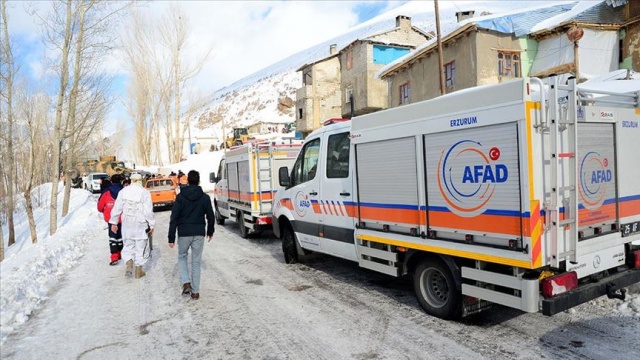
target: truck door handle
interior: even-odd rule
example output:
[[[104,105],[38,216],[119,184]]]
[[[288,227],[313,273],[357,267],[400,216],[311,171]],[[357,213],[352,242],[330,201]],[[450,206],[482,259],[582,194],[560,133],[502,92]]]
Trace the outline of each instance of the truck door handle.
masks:
[[[350,193],[346,192],[341,192],[340,195],[343,196],[350,196]]]
[[[315,191],[312,192],[310,192],[309,195],[314,195],[314,196],[319,194]]]

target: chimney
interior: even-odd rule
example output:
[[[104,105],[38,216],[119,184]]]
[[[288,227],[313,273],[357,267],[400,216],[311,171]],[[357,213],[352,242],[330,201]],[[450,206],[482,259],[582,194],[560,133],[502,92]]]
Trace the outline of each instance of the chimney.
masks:
[[[396,27],[398,28],[402,28],[409,29],[411,26],[411,18],[408,16],[402,15],[398,15],[396,18]]]
[[[472,18],[474,15],[475,11],[471,10],[469,11],[462,11],[456,12],[457,23],[458,22],[459,22],[466,19]]]
[[[337,49],[337,44],[331,44],[330,47],[330,55],[332,55],[336,53]]]

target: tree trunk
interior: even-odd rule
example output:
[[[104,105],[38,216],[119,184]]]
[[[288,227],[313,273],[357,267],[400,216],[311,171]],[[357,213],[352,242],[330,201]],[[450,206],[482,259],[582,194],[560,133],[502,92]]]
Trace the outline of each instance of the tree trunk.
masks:
[[[58,187],[60,175],[61,142],[63,137],[62,131],[64,130],[62,122],[64,97],[68,83],[68,60],[70,49],[71,28],[72,18],[72,1],[68,0],[66,5],[66,20],[63,45],[61,51],[62,51],[61,58],[60,82],[56,105],[56,111],[53,140],[52,173],[51,181],[52,185],[51,190],[50,217],[50,235],[53,235],[57,230],[57,205]]]
[[[180,81],[181,69],[180,54],[181,48],[179,47],[183,44],[176,44],[176,48],[174,54],[174,112],[175,134],[174,133],[175,141],[175,157],[174,155],[175,161],[173,162],[180,162],[182,159],[182,149],[183,145],[181,128],[180,113],[181,96],[180,89]]]
[[[9,40],[7,19],[6,12],[6,0],[2,0],[2,13],[4,52],[4,58],[6,69],[5,82],[6,80],[6,97],[7,111],[6,115],[7,129],[7,146],[6,151],[7,177],[7,202],[6,206],[8,231],[8,246],[15,244],[15,230],[14,217],[15,205],[14,192],[16,181],[16,176],[13,143],[13,125],[14,121],[13,116],[13,87],[14,61]]]
[[[79,5],[80,14],[78,24],[78,30],[76,44],[76,50],[73,74],[73,85],[70,93],[68,113],[66,128],[71,130],[68,153],[65,158],[64,169],[64,176],[65,182],[62,212],[63,217],[68,214],[69,208],[71,181],[68,171],[73,167],[73,155],[76,149],[76,136],[75,132],[77,103],[78,95],[78,88],[81,76],[82,58],[82,52],[84,44],[84,35],[85,17],[87,9],[91,7],[92,3],[87,4],[84,2],[80,2]]]

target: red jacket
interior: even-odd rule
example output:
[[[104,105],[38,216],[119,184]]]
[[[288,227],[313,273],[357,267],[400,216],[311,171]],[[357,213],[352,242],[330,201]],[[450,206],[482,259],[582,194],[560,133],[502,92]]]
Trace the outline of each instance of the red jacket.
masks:
[[[102,193],[98,201],[97,210],[102,213],[106,222],[110,221],[112,208],[113,208],[115,203],[115,199],[112,195],[111,191],[108,190]],[[119,223],[122,221],[120,216]],[[118,190],[118,193],[121,188],[121,186]],[[117,191],[116,196],[117,198]]]

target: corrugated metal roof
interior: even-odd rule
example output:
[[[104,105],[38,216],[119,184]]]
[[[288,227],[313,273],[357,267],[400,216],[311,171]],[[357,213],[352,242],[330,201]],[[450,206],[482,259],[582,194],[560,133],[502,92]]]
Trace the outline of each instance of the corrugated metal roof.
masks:
[[[484,20],[469,19],[481,28],[497,31],[503,33],[513,33],[517,37],[518,37],[528,34],[534,26],[544,20],[571,10],[575,4],[563,4],[550,7],[544,8],[507,15],[500,16]]]
[[[617,0],[615,4],[608,4],[608,2],[603,2],[580,14],[574,19],[578,22],[594,24],[621,24],[625,22],[624,6],[620,6],[621,0]]]

